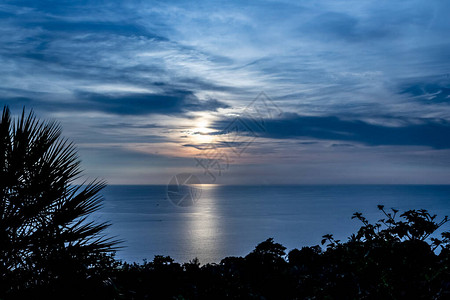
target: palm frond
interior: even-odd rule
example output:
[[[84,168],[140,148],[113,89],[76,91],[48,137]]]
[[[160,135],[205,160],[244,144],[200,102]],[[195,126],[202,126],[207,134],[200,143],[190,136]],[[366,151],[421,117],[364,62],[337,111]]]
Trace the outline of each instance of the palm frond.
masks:
[[[104,181],[97,180],[81,185],[74,185],[74,181],[80,178],[81,174],[80,164],[75,145],[67,139],[61,138],[61,127],[56,122],[40,122],[32,111],[27,115],[24,108],[21,115],[15,122],[8,108],[4,107],[0,124],[0,152],[2,156],[0,160],[0,259],[3,271],[21,268],[32,270],[34,265],[44,269],[46,259],[58,257],[79,257],[82,253],[85,257],[116,250],[121,241],[107,236],[103,232],[111,225],[107,222],[99,223],[88,219],[90,214],[100,209],[103,199],[99,193],[106,185]]]

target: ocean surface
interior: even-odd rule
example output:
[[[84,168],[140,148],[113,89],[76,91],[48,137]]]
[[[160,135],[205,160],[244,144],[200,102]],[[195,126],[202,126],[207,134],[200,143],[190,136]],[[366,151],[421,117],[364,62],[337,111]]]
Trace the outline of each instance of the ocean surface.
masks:
[[[141,262],[145,259],[152,260],[155,255],[168,255],[181,263],[197,257],[202,264],[216,262],[227,256],[243,256],[250,252],[259,243],[270,237],[290,249],[320,244],[322,235],[330,233],[339,239],[345,240],[360,227],[359,221],[350,219],[355,211],[361,212],[371,221],[375,221],[382,217],[377,208],[377,204],[383,204],[387,208],[393,207],[402,210],[423,208],[438,215],[439,219],[450,214],[450,186],[428,185],[346,185],[326,186],[322,185],[302,186],[225,186],[203,185],[200,198],[194,205],[186,207],[175,206],[167,197],[167,186],[156,186],[109,186],[102,191],[105,201],[102,209],[94,214],[94,218],[101,221],[109,220],[112,224],[107,233],[124,240],[122,249],[117,252],[117,258],[130,262]],[[450,230],[449,223],[446,230]]]

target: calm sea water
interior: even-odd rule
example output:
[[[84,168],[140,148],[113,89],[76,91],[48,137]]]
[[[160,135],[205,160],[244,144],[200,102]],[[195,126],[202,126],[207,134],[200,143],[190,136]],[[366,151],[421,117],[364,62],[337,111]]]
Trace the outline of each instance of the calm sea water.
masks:
[[[100,220],[109,220],[113,225],[108,229],[108,233],[123,239],[125,248],[117,252],[117,257],[123,260],[141,262],[145,258],[152,261],[154,255],[169,255],[179,262],[186,262],[197,256],[201,263],[218,262],[226,256],[242,256],[250,252],[256,244],[270,237],[290,249],[319,244],[323,234],[332,233],[336,237],[344,240],[361,225],[350,218],[355,211],[363,212],[370,221],[377,221],[381,216],[376,207],[378,203],[403,210],[424,208],[443,217],[450,214],[450,186],[402,185],[358,185],[323,186],[203,186],[201,199],[192,207],[176,207],[167,197],[166,186],[108,186],[103,192],[105,199],[104,206],[94,217]]]

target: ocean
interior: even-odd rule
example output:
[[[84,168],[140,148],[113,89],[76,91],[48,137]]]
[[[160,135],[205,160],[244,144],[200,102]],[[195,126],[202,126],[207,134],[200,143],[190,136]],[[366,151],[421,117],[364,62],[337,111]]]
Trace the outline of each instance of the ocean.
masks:
[[[152,260],[155,254],[170,256],[180,263],[187,262],[196,257],[203,263],[218,263],[223,258],[229,256],[244,256],[254,249],[257,244],[270,237],[290,249],[320,244],[323,234],[332,234],[338,239],[345,240],[360,227],[359,221],[350,219],[354,212],[361,212],[371,221],[375,221],[383,217],[377,208],[378,204],[403,210],[424,208],[438,216],[439,220],[450,213],[450,186],[443,185],[332,185],[288,186],[232,186],[202,185],[201,196],[195,204],[185,207],[174,205],[167,193],[167,186],[128,186],[110,185],[101,192],[105,199],[103,207],[93,215],[94,219],[101,221],[110,221],[113,225],[107,229],[107,234],[123,240],[122,249],[117,252],[116,257],[129,262],[141,262],[145,259]],[[450,224],[445,229],[450,230]]]

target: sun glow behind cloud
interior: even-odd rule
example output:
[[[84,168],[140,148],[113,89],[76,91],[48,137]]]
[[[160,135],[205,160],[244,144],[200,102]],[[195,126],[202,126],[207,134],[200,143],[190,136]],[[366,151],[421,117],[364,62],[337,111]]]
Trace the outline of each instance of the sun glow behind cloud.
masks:
[[[205,144],[214,143],[215,141],[214,136],[209,134],[215,131],[209,127],[210,122],[205,119],[201,119],[195,122],[195,127],[187,131],[193,144]]]

